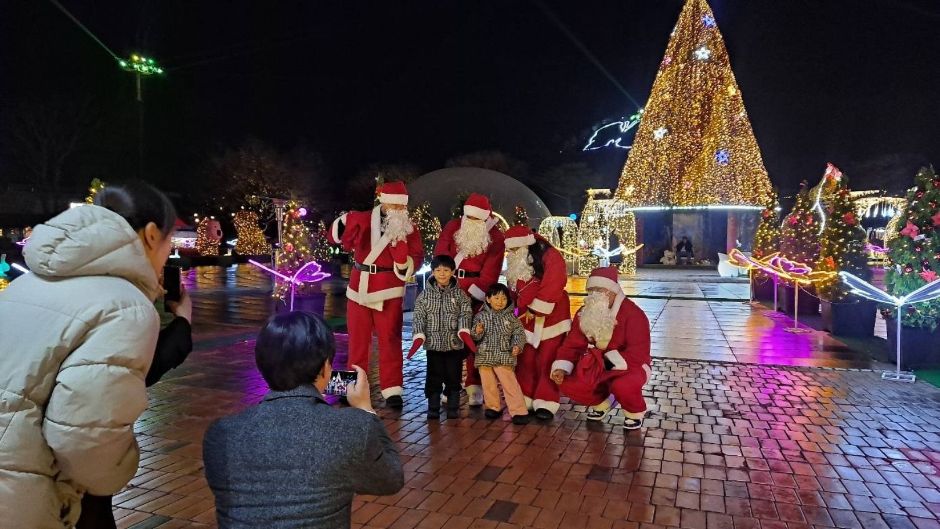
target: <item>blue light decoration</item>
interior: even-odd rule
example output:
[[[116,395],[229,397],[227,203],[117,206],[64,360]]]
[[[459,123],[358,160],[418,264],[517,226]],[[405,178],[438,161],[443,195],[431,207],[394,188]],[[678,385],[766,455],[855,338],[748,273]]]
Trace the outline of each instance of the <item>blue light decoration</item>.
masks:
[[[901,371],[901,332],[903,311],[901,310],[902,306],[926,302],[940,297],[940,279],[926,284],[904,296],[899,297],[891,295],[860,278],[842,270],[839,274],[844,282],[850,287],[852,293],[874,301],[895,306],[897,315],[896,326],[896,351],[897,363],[895,372],[882,372],[882,379],[913,382],[917,379],[914,374]]]
[[[716,21],[714,17],[710,14],[705,14],[702,18],[703,25],[707,28],[712,28],[716,27]]]
[[[11,268],[10,264],[6,263],[6,254],[2,254],[0,257],[0,278],[6,278],[6,274]]]
[[[628,132],[639,124],[644,110],[641,107],[637,112],[626,119],[609,123],[600,127],[594,131],[587,144],[582,150],[585,151],[598,150],[605,147],[612,146],[624,149],[630,149],[633,145],[622,145],[621,142],[626,134]]]
[[[715,152],[715,161],[720,165],[725,166],[730,163],[730,155],[727,149],[721,149]]]
[[[576,221],[577,219],[577,214],[575,213],[570,213],[568,217],[572,220]]]

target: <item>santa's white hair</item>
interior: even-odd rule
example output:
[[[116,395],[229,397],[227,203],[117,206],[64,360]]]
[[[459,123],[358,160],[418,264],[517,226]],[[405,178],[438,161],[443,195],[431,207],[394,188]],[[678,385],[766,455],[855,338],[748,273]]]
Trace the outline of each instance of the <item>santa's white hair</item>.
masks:
[[[616,323],[616,314],[610,309],[610,299],[606,291],[591,291],[585,298],[583,307],[580,312],[580,328],[587,338],[595,342],[609,342]]]
[[[523,246],[519,248],[507,251],[507,270],[506,274],[508,284],[514,288],[518,280],[528,281],[533,277],[534,269],[531,263],[532,261],[528,251],[528,247]]]
[[[472,257],[486,252],[491,240],[485,220],[473,219],[465,216],[461,221],[460,227],[454,234],[454,240],[457,246],[457,249],[467,257]]]
[[[382,234],[388,237],[389,241],[393,243],[406,240],[407,236],[413,232],[414,228],[408,214],[408,211],[404,209],[390,209],[385,212],[385,215],[382,220]]]

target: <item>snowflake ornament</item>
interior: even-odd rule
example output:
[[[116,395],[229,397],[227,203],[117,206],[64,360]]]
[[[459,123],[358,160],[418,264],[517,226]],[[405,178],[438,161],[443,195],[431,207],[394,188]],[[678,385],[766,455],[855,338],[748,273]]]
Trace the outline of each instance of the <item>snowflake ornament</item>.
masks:
[[[707,15],[703,15],[702,20],[703,23],[706,28],[714,28],[716,25],[716,21],[713,15],[709,14],[705,14]]]
[[[659,140],[663,139],[668,133],[668,129],[664,127],[660,127],[656,129],[653,132],[654,139]]]
[[[704,61],[709,59],[711,54],[711,50],[706,46],[702,45],[693,52],[694,57],[698,60]]]
[[[725,166],[730,163],[730,155],[727,149],[721,149],[715,152],[715,161],[720,165]]]

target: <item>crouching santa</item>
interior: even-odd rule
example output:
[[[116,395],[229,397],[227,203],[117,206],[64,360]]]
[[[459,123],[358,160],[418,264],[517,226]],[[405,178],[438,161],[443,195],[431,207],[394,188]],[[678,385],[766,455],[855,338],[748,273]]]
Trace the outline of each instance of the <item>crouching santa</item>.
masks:
[[[443,229],[434,251],[435,255],[447,255],[454,259],[457,268],[455,272],[459,287],[471,297],[474,314],[481,309],[485,301],[485,293],[490,286],[498,281],[502,266],[504,253],[504,237],[498,226],[498,220],[492,215],[489,199],[484,195],[473,193],[467,199],[464,205],[462,218],[451,220]],[[466,376],[464,384],[470,406],[480,406],[484,403],[480,376],[474,365],[474,354],[468,351],[466,362]]]
[[[526,333],[527,343],[518,359],[516,374],[528,407],[535,412],[536,418],[549,421],[559,409],[559,388],[551,379],[551,367],[556,357],[556,353],[571,325],[569,297],[565,289],[567,278],[566,264],[560,252],[546,240],[526,226],[514,226],[505,232],[505,244],[507,251],[507,282],[514,295],[514,300]]]
[[[647,407],[641,390],[651,376],[650,331],[648,318],[640,308],[625,296],[618,282],[618,273],[615,267],[596,268],[587,281],[588,294],[552,366],[551,379],[559,385],[563,393],[577,403],[588,406],[587,420],[602,421],[612,408],[611,394],[625,412],[624,430],[640,429]]]
[[[416,264],[422,261],[424,252],[420,233],[412,224],[407,209],[408,197],[405,185],[400,182],[387,182],[380,188],[379,205],[370,211],[354,211],[346,213],[333,222],[329,236],[330,241],[352,254],[354,261],[347,289],[347,325],[349,336],[347,367],[356,365],[368,370],[373,332],[378,338],[380,388],[387,407],[402,408],[403,364],[402,337],[404,284],[414,273]]]

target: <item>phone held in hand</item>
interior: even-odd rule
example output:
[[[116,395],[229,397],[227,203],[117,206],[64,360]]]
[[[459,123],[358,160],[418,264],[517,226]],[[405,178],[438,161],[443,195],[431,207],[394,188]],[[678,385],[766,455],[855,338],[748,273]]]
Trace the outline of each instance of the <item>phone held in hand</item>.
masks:
[[[180,275],[181,271],[180,267],[168,265],[164,267],[163,274],[163,287],[166,292],[164,297],[165,301],[180,301],[181,295],[180,281],[181,281]]]
[[[324,393],[328,395],[343,396],[347,396],[347,384],[356,382],[357,378],[357,372],[353,371],[334,370],[330,379],[325,389]]]

